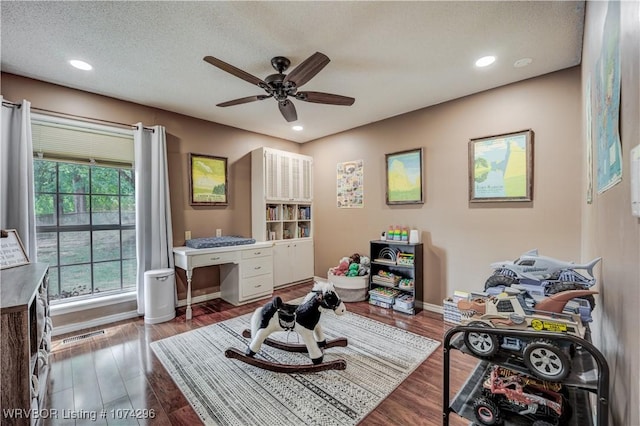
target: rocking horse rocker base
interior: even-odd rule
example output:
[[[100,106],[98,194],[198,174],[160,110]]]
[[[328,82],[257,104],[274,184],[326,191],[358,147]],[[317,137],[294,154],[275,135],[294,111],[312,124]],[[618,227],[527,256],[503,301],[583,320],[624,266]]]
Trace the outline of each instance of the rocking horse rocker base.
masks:
[[[225,357],[235,359],[266,370],[285,373],[302,373],[315,372],[335,369],[340,370],[346,369],[346,361],[341,359],[324,362],[322,349],[347,346],[347,338],[339,338],[327,341],[322,331],[319,321],[322,311],[328,309],[332,310],[339,316],[347,310],[330,283],[315,284],[311,293],[306,297],[301,305],[292,305],[283,303],[280,297],[276,297],[262,308],[257,308],[251,320],[252,330],[243,330],[243,337],[252,339],[245,353],[235,348],[228,348],[225,352]],[[313,364],[284,364],[276,363],[254,357],[263,344],[291,352],[308,352]],[[273,331],[296,331],[303,339],[305,344],[291,344],[275,340],[268,337]]]
[[[280,373],[307,373],[331,370],[342,370],[346,369],[346,361],[342,359],[324,362],[317,364],[286,364],[276,363],[261,359],[252,357],[245,354],[241,351],[235,348],[227,348],[224,355],[228,358],[232,358],[243,362],[263,369]]]

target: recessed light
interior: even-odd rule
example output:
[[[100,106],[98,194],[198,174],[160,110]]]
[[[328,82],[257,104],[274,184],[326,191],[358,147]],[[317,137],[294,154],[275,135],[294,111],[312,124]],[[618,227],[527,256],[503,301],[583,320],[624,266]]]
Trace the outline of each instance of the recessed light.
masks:
[[[89,64],[83,61],[79,60],[70,60],[69,63],[74,67],[78,69],[85,70],[91,70],[93,67]]]
[[[479,59],[475,62],[475,66],[478,67],[485,67],[490,65],[495,62],[496,58],[493,56],[486,56]]]
[[[292,130],[297,131],[301,131],[303,130],[303,126],[299,125],[294,125],[293,127],[292,125]]]
[[[514,62],[513,66],[517,68],[524,67],[532,63],[532,58],[522,58]]]

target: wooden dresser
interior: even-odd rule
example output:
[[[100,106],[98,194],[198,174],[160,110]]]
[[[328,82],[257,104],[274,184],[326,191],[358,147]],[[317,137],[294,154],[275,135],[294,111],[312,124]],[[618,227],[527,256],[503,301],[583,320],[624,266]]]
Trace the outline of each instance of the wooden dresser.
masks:
[[[31,425],[39,423],[38,413],[45,405],[52,325],[50,319],[47,289],[48,281],[48,264],[37,263],[1,270],[0,275],[0,294],[1,334],[0,347],[2,371],[1,396],[2,416],[0,423],[10,425]]]

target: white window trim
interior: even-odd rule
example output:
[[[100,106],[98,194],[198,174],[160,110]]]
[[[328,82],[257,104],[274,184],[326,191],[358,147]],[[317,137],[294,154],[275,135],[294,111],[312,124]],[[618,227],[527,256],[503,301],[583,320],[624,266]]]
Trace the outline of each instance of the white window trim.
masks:
[[[51,315],[60,315],[84,311],[101,307],[128,302],[130,301],[137,300],[137,295],[136,291],[129,291],[131,292],[120,293],[112,295],[80,300],[72,301],[64,303],[52,304],[50,306]]]
[[[47,115],[36,113],[31,114],[32,121],[36,121],[57,124],[67,126],[78,127],[101,132],[122,134],[129,136],[133,136],[133,129],[119,128],[115,126],[110,126],[93,123],[77,120],[73,120],[61,117]]]

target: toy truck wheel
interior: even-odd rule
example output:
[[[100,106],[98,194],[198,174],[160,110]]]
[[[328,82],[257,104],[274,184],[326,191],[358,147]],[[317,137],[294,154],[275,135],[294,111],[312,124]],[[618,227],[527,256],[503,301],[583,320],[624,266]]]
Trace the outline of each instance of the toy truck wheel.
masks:
[[[485,290],[492,287],[501,286],[505,286],[507,287],[518,283],[517,279],[513,277],[502,275],[492,275],[486,280],[485,285]]]
[[[569,374],[571,367],[571,361],[562,349],[548,340],[534,340],[525,347],[523,353],[524,363],[533,375],[543,380],[555,382],[559,382],[565,379]]]
[[[480,398],[475,401],[473,407],[474,415],[478,421],[483,425],[498,425],[502,423],[502,420],[500,416],[500,410],[496,404],[492,401],[486,398]]]
[[[499,343],[496,335],[489,333],[465,332],[464,337],[464,342],[468,349],[475,355],[481,357],[492,357],[499,349]],[[477,321],[467,325],[477,327],[484,327],[491,328],[485,323]]]

